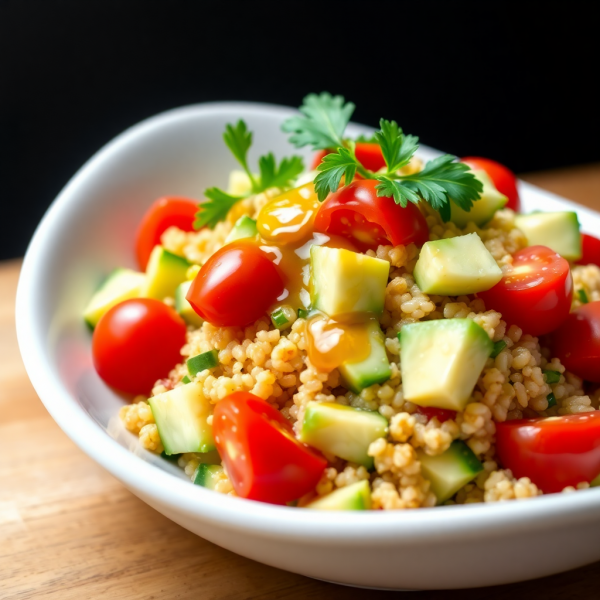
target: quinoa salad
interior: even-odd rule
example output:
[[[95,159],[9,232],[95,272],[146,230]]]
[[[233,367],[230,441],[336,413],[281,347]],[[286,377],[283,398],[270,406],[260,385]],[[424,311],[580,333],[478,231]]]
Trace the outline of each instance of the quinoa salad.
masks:
[[[120,409],[120,419],[145,449],[177,463],[193,483],[220,493],[289,506],[335,510],[402,509],[532,498],[547,493],[580,491],[600,482],[600,241],[581,232],[575,212],[521,214],[516,180],[510,170],[489,159],[444,156],[425,163],[418,157],[416,137],[404,134],[395,122],[383,120],[373,138],[350,140],[343,136],[354,105],[325,93],[306,97],[300,116],[288,119],[282,127],[296,147],[311,146],[315,153],[312,168],[295,155],[277,162],[272,154],[260,157],[257,169],[246,160],[253,136],[243,121],[228,125],[223,138],[242,168],[231,172],[227,190],[208,188],[203,199],[161,198],[145,214],[135,240],[139,270],[115,268],[90,301],[83,316],[93,330],[92,351],[96,371],[105,382],[131,400]]]

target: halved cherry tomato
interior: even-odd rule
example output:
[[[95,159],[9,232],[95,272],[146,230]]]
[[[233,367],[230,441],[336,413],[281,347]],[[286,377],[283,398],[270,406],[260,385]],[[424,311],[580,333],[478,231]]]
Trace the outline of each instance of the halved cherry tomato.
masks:
[[[247,392],[235,392],[216,403],[213,418],[213,431],[215,442],[235,491],[238,496],[260,501],[281,504],[297,499],[312,490],[318,482],[327,464],[322,456],[296,439],[292,427],[282,414],[257,396]]]
[[[594,264],[600,267],[600,239],[586,233],[582,233],[582,257],[575,263],[581,265]]]
[[[501,281],[489,290],[476,294],[483,299],[488,309],[493,309],[501,313],[504,320],[510,325],[517,325],[526,333],[537,336],[553,331],[567,318],[570,309],[573,291],[573,284],[569,264],[565,259],[551,249],[544,246],[532,246],[521,250],[514,254],[512,269],[508,274],[504,275]]]
[[[496,450],[502,466],[510,469],[515,477],[528,477],[545,493],[559,492],[567,486],[574,486],[582,482],[591,482],[600,472],[600,410],[576,415],[545,418],[508,421],[496,424]]]
[[[164,197],[155,201],[145,214],[141,221],[136,234],[136,255],[141,270],[145,271],[152,249],[160,243],[161,236],[170,226],[175,226],[184,231],[194,231],[193,225],[198,207],[198,202],[187,198],[171,197]]]
[[[579,307],[570,313],[562,324],[551,336],[551,344],[554,356],[560,358],[562,364],[570,371],[587,381],[600,382],[600,302],[596,301]]]
[[[358,161],[367,169],[371,171],[376,172],[380,169],[386,166],[382,153],[380,145],[376,143],[362,142],[357,142],[355,148],[355,155]],[[330,150],[321,150],[315,154],[311,168],[315,170],[321,162],[324,156],[330,153]]]
[[[122,392],[134,394],[148,394],[157,380],[167,376],[172,368],[182,359],[180,351],[186,340],[186,324],[176,311],[158,300],[150,299],[129,299],[114,306],[101,317],[93,333],[92,346],[93,363],[100,377],[109,385]]]
[[[506,207],[518,212],[520,209],[520,201],[515,174],[505,166],[493,160],[480,157],[466,157],[461,159],[461,162],[469,165],[472,169],[479,170],[484,170],[490,178],[499,192],[507,196],[508,200]]]
[[[455,418],[457,413],[456,411],[448,409],[444,409],[433,407],[425,407],[417,406],[416,412],[425,416],[426,416],[428,421],[435,417],[441,423]]]
[[[324,233],[339,235],[348,239],[362,251],[373,249],[382,244],[395,246],[400,244],[407,245],[411,243],[421,246],[428,240],[429,232],[426,220],[416,205],[410,203],[404,208],[396,204],[392,198],[377,196],[376,186],[379,182],[375,180],[359,180],[345,186],[329,196],[321,206],[315,220],[315,230]]]
[[[284,291],[284,279],[280,270],[260,247],[250,241],[239,241],[228,244],[213,254],[201,268],[191,285],[186,296],[196,313],[213,325],[222,326],[245,326],[259,319]]]

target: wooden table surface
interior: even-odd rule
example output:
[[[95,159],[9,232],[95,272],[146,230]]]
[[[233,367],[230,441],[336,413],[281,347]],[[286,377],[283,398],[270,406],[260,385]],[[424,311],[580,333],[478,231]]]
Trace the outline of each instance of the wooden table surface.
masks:
[[[192,598],[206,600],[214,599],[269,598],[296,599],[385,598],[396,594],[347,588],[317,581],[255,563],[209,543],[173,523],[135,497],[73,444],[51,419],[31,386],[19,355],[14,324],[14,298],[21,261],[0,262],[0,599],[44,598],[85,600],[89,598],[156,599]],[[492,588],[446,592],[421,592],[419,599],[486,598],[492,600],[507,599],[529,594],[536,599],[600,598],[600,562],[574,571],[539,580]],[[600,168],[599,164],[526,175],[524,179],[588,206],[600,209]],[[560,552],[560,548],[550,548],[548,552]]]

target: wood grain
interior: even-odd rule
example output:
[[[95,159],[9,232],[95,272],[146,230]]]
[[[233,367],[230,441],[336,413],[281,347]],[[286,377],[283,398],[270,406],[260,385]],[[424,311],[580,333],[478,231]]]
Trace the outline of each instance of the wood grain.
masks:
[[[19,356],[14,327],[14,298],[20,265],[19,261],[0,263],[0,599],[34,599],[79,600],[101,598],[130,599],[210,599],[276,598],[289,599],[388,598],[392,594],[343,587],[312,580],[262,565],[233,554],[199,538],[173,523],[140,501],[78,449],[62,432],[47,413],[31,386]],[[476,599],[503,600],[527,595],[549,599],[598,598],[600,586],[600,562],[584,568],[540,580],[487,589],[420,593],[422,599]],[[600,163],[558,171],[525,175],[524,179],[590,207],[600,209]],[[549,548],[548,552],[560,552],[560,548]]]

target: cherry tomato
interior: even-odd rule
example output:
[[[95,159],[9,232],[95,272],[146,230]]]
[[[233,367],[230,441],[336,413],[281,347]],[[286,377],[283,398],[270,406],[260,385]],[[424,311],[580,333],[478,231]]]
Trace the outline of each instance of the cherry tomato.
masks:
[[[382,244],[396,246],[400,244],[407,245],[411,243],[421,246],[428,240],[429,232],[426,220],[416,205],[410,203],[404,208],[396,204],[392,198],[378,196],[375,188],[379,182],[375,180],[359,180],[345,186],[329,196],[321,206],[315,220],[315,230],[324,233],[339,235],[348,239],[362,251],[373,249]]]
[[[244,326],[252,323],[262,316],[284,291],[284,279],[280,270],[260,247],[250,241],[238,241],[225,246],[212,255],[201,268],[189,289],[186,298],[197,314],[212,324],[218,326]]]
[[[466,157],[461,159],[461,162],[468,164],[473,170],[484,170],[490,178],[499,192],[507,196],[508,200],[506,207],[518,212],[520,209],[520,201],[515,174],[505,166],[497,162],[490,159],[479,157]]]
[[[109,385],[122,392],[134,394],[148,394],[157,380],[168,375],[169,371],[182,359],[180,351],[186,340],[186,326],[184,320],[174,310],[158,300],[144,298],[126,300],[114,306],[101,317],[94,331],[92,342],[93,363],[100,377]]]
[[[551,332],[559,326],[568,316],[572,300],[573,286],[569,263],[557,253],[544,246],[532,246],[521,250],[514,254],[512,270],[502,278],[500,282],[490,289],[476,294],[483,299],[487,308],[500,312],[507,323],[517,325],[526,333],[537,336]]]
[[[528,477],[545,493],[559,492],[567,486],[574,486],[582,482],[591,482],[600,472],[600,411],[557,417],[508,421],[496,424],[496,450],[502,466],[510,469],[515,477]]]
[[[570,371],[587,381],[600,382],[600,302],[596,301],[579,307],[569,314],[563,323],[551,336],[551,344],[554,356],[560,358],[562,364]]]
[[[386,164],[382,154],[380,145],[376,143],[357,142],[355,148],[355,155],[358,161],[367,169],[371,171],[376,172],[380,169],[386,166]],[[320,164],[324,156],[330,153],[330,150],[321,150],[315,154],[312,166],[313,171]]]
[[[582,257],[575,263],[581,265],[594,264],[600,267],[600,239],[586,233],[582,233]]]
[[[165,197],[155,201],[145,214],[141,221],[136,234],[136,255],[141,270],[145,271],[152,249],[160,243],[161,236],[170,226],[175,226],[184,231],[194,231],[193,224],[199,203],[187,198]]]
[[[281,504],[294,500],[309,492],[316,486],[327,464],[323,457],[296,439],[292,426],[281,413],[253,394],[246,392],[236,392],[217,402],[213,417],[213,433],[217,448],[225,464],[229,477],[238,496],[260,501]]]
[[[457,413],[453,410],[449,409],[444,409],[433,407],[425,407],[417,406],[416,412],[425,416],[426,416],[428,421],[435,417],[441,423],[455,418]]]

